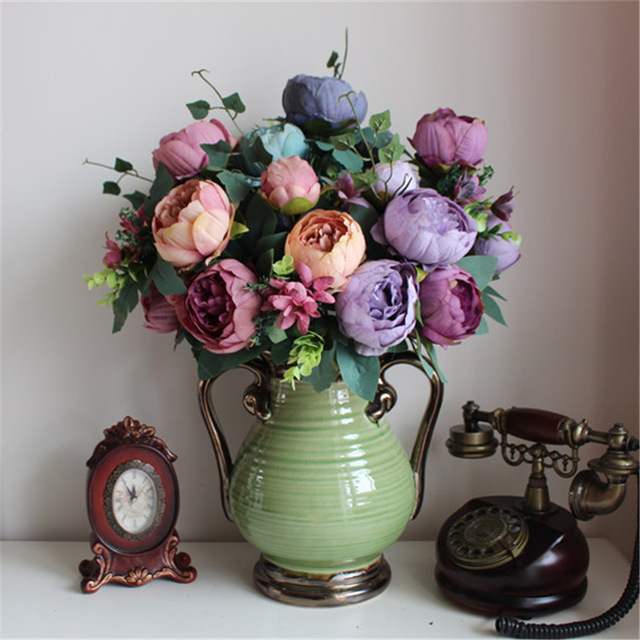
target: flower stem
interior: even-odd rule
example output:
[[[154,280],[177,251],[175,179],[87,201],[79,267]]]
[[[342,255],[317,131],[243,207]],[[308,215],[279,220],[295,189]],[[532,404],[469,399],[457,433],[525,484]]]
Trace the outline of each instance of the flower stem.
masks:
[[[153,184],[153,180],[139,174],[137,170],[133,169],[125,171],[116,171],[115,167],[85,159],[86,160],[82,163],[108,169],[122,174],[120,179],[126,175],[134,177],[148,182]]]
[[[237,112],[233,112],[228,108],[224,104],[224,98],[215,86],[209,81],[205,78],[204,73],[208,73],[208,69],[202,69],[191,72],[191,76],[197,75],[206,84],[213,90],[223,105],[220,107],[215,107],[213,108],[224,109],[231,120],[241,135],[244,135],[244,132],[236,122]]]

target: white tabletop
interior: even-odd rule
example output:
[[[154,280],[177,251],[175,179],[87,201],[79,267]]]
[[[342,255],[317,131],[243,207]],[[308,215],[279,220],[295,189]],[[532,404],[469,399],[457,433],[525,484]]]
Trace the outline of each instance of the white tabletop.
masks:
[[[259,554],[246,543],[180,543],[179,550],[190,554],[199,577],[191,584],[181,584],[165,580],[156,580],[142,587],[132,588],[111,584],[92,594],[80,593],[79,561],[91,556],[88,542],[4,542],[0,546],[2,554],[2,638],[390,638],[496,638],[493,620],[460,609],[449,603],[439,591],[434,580],[434,542],[398,542],[386,552],[393,574],[390,586],[380,595],[363,603],[334,608],[311,608],[288,605],[271,600],[257,592],[252,583],[252,568]],[[589,542],[592,557],[589,575],[590,586],[586,598],[576,607],[534,621],[556,623],[579,620],[599,614],[617,601],[627,581],[629,566],[619,552],[606,540],[592,538]],[[596,638],[639,639],[637,603],[630,614],[615,626],[599,634]]]

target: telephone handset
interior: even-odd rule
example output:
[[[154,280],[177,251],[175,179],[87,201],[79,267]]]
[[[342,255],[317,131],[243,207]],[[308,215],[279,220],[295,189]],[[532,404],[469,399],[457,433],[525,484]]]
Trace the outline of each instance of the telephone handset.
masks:
[[[457,604],[478,612],[501,615],[495,627],[501,634],[517,637],[574,637],[595,631],[581,628],[587,623],[571,623],[571,629],[562,629],[563,635],[553,635],[548,629],[565,625],[528,625],[504,616],[529,617],[570,607],[580,601],[586,593],[589,556],[587,542],[576,521],[613,512],[623,502],[628,478],[638,474],[639,463],[630,454],[639,448],[639,440],[630,436],[624,425],[616,424],[607,432],[593,431],[586,421],[577,422],[563,415],[537,409],[515,408],[484,412],[472,401],[463,406],[463,424],[452,427],[446,445],[452,455],[463,458],[480,458],[492,455],[499,447],[506,463],[515,466],[526,463],[532,467],[523,496],[491,496],[472,499],[448,518],[441,528],[437,542],[436,580],[442,591]],[[617,604],[618,609],[603,622],[605,628],[627,613],[638,597],[637,536],[636,553],[627,589]],[[569,492],[570,511],[550,501],[545,472],[549,468],[562,477],[573,479]],[[603,444],[608,448],[603,456],[588,463],[589,469],[578,472],[579,448],[589,442]],[[550,449],[546,445],[568,445],[569,453]],[[529,441],[533,444],[513,444],[508,436]],[[537,627],[532,636],[527,634],[526,627]]]

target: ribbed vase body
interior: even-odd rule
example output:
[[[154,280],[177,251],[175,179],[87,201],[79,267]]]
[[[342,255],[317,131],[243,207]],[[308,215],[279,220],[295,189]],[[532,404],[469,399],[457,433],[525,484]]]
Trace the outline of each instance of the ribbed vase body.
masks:
[[[318,394],[309,383],[297,383],[294,391],[289,383],[274,378],[271,387],[271,418],[265,422],[257,421],[248,435],[235,462],[229,489],[229,497],[232,515],[243,536],[271,562],[291,571],[325,575],[365,567],[376,561],[384,550],[400,536],[412,514],[415,502],[415,484],[414,475],[403,447],[384,419],[375,424],[365,416],[366,401],[354,394],[340,381],[327,390]]]

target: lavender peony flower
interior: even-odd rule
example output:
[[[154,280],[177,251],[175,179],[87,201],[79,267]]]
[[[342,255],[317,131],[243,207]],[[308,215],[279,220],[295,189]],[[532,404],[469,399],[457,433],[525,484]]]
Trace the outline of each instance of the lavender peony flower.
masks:
[[[387,206],[382,219],[373,226],[372,233],[378,242],[389,245],[405,259],[420,263],[428,268],[448,265],[456,262],[470,251],[477,236],[476,222],[457,204],[432,189],[419,188],[399,195],[392,199]]]
[[[417,300],[417,287],[415,270],[411,265],[391,260],[378,260],[364,263],[352,274],[344,291],[338,295],[336,303],[336,312],[341,332],[355,340],[357,353],[367,356],[377,356],[382,354],[390,347],[401,343],[413,329],[415,325],[415,307]]]
[[[422,336],[433,343],[445,346],[459,343],[459,341],[474,334],[481,320],[484,309],[481,293],[471,275],[457,265],[446,268],[438,268],[420,282],[419,293],[421,318],[423,323],[419,330]]]
[[[380,197],[389,199],[397,194],[405,192],[419,187],[419,180],[418,169],[415,165],[405,161],[399,161],[392,164],[387,162],[375,164],[374,169],[379,179],[373,186],[373,189]]]
[[[478,237],[475,244],[474,251],[476,255],[493,256],[498,258],[498,262],[495,273],[500,274],[515,264],[521,257],[519,245],[519,239],[517,235],[511,233],[512,229],[510,225],[490,213],[487,220],[487,229],[491,229],[497,225],[501,225],[498,233],[488,238]],[[516,238],[511,236],[516,235]]]
[[[313,121],[322,121],[330,125],[331,130],[338,130],[354,119],[354,114],[348,100],[342,96],[353,91],[349,83],[339,78],[333,77],[315,77],[301,74],[289,79],[284,90],[282,99],[287,121],[302,127]],[[354,106],[359,121],[363,120],[367,111],[367,99],[363,92],[355,94],[350,94],[350,99]]]

